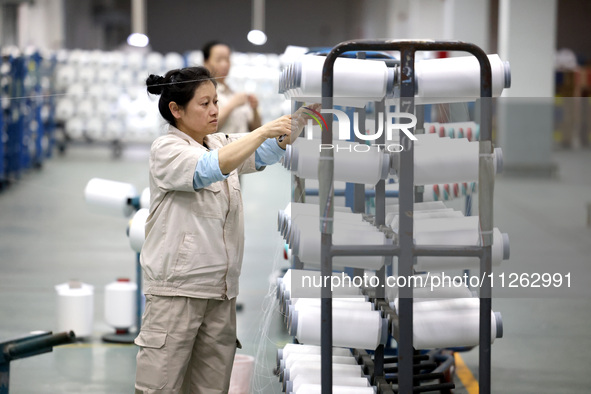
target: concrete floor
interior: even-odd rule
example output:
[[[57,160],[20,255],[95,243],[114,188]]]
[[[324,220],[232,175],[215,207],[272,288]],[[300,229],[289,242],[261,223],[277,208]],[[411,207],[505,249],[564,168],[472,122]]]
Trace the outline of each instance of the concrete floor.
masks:
[[[122,275],[135,279],[135,256],[124,233],[129,219],[96,215],[87,210],[82,196],[85,185],[93,176],[133,183],[141,191],[147,184],[147,147],[125,149],[122,159],[113,160],[107,147],[79,146],[46,162],[42,170],[27,172],[19,182],[0,194],[0,339],[15,337],[36,330],[55,330],[56,298],[54,286],[76,278],[95,287],[94,335],[86,341],[56,348],[50,353],[15,361],[11,365],[11,393],[79,393],[92,394],[133,392],[137,348],[133,345],[115,345],[103,343],[100,336],[112,330],[103,322],[104,286]],[[589,391],[587,350],[591,349],[591,336],[588,330],[591,320],[591,228],[587,227],[586,205],[591,199],[591,154],[583,150],[555,152],[553,159],[560,169],[556,179],[498,178],[495,191],[495,225],[511,236],[511,260],[502,264],[502,272],[571,273],[571,286],[554,289],[494,289],[493,308],[503,313],[505,331],[504,338],[496,340],[492,349],[492,380],[494,393],[580,393]],[[256,356],[257,366],[254,382],[254,393],[279,393],[279,386],[271,371],[275,361],[275,349],[291,340],[286,334],[269,292],[269,285],[277,269],[289,266],[282,258],[282,242],[276,230],[276,213],[290,200],[290,176],[277,164],[261,174],[245,176],[243,189],[246,223],[246,246],[239,300],[245,306],[238,316],[238,335],[244,347],[240,353]],[[479,352],[475,349],[461,355],[477,379]],[[456,393],[467,393],[458,379]]]

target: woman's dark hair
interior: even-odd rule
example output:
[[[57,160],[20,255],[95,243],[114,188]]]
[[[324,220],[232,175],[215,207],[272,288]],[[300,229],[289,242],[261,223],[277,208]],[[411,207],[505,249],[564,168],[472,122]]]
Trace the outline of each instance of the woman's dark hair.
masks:
[[[205,44],[202,48],[203,58],[204,61],[207,61],[210,57],[212,48],[217,45],[224,45],[229,47],[229,45],[225,43],[220,41],[214,40],[215,41],[210,41]]]
[[[152,74],[146,79],[147,91],[152,94],[161,95],[158,105],[159,111],[163,118],[168,121],[171,125],[176,126],[176,120],[172,114],[169,107],[169,102],[174,102],[180,107],[184,107],[193,97],[196,89],[203,83],[210,80],[216,87],[218,85],[212,77],[209,71],[204,67],[199,66],[197,67],[190,67],[168,71],[164,77]]]

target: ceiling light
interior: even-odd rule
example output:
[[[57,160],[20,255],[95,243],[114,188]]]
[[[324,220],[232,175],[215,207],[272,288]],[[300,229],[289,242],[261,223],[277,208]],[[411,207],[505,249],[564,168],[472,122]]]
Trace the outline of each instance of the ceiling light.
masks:
[[[149,44],[149,39],[147,35],[140,33],[133,33],[129,35],[127,39],[127,43],[132,46],[139,47],[145,47]]]
[[[266,35],[263,31],[259,30],[252,30],[248,33],[247,37],[248,41],[255,45],[261,45],[265,44],[267,40],[267,36]]]
[[[261,45],[265,44],[267,40],[267,36],[264,32],[265,28],[265,0],[252,0],[252,30],[248,33],[247,37],[248,41],[255,45]]]

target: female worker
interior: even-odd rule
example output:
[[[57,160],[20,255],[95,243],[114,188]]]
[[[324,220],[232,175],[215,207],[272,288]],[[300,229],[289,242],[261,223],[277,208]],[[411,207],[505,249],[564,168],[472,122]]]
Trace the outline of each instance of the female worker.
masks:
[[[231,51],[229,46],[219,41],[212,41],[205,44],[202,49],[204,62],[204,66],[213,74],[218,84],[217,88],[219,103],[218,131],[227,134],[249,132],[261,126],[261,119],[258,109],[258,101],[255,95],[235,92],[227,85],[226,78],[229,74],[231,65],[230,57]]]
[[[282,157],[289,137],[280,142],[276,137],[291,134],[291,116],[283,116],[243,135],[217,133],[219,118],[215,80],[203,66],[169,71],[164,77],[152,75],[146,81],[149,93],[160,94],[159,111],[170,125],[167,134],[156,139],[152,145],[149,159],[151,200],[149,216],[146,223],[146,239],[141,252],[141,263],[144,273],[144,289],[146,304],[140,333],[134,342],[140,347],[137,357],[136,393],[223,393],[227,393],[236,345],[236,318],[235,305],[244,244],[243,211],[238,174],[254,172],[276,162]]]

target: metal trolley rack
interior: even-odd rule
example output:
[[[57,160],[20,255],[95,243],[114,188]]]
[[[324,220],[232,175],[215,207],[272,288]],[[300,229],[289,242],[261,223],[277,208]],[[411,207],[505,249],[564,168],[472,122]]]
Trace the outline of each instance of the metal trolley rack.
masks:
[[[332,150],[321,150],[318,170],[321,241],[321,274],[324,278],[332,274],[332,258],[336,256],[398,256],[398,276],[410,277],[413,273],[413,259],[418,256],[471,256],[480,258],[480,274],[484,279],[480,289],[479,377],[480,393],[491,393],[491,284],[489,275],[492,270],[492,251],[493,207],[492,202],[494,182],[491,102],[488,98],[492,97],[492,80],[491,65],[484,51],[475,45],[458,41],[366,40],[356,40],[341,43],[334,47],[326,57],[322,72],[322,108],[333,109],[334,63],[339,56],[351,51],[399,51],[401,56],[400,73],[400,112],[415,114],[415,51],[462,51],[474,55],[479,62],[481,79],[479,107],[480,111],[479,176],[478,188],[481,246],[413,245],[413,202],[422,200],[422,190],[414,185],[413,164],[414,160],[413,141],[400,131],[400,143],[405,149],[400,153],[399,194],[399,237],[397,243],[389,245],[333,245],[334,155]],[[380,345],[375,351],[373,360],[363,351],[356,351],[357,358],[365,363],[373,373],[375,385],[380,393],[407,393],[449,389],[446,385],[426,387],[420,386],[420,379],[413,374],[417,358],[413,346],[413,288],[408,286],[399,288],[399,306],[397,315],[384,301],[376,298],[376,304],[390,320],[392,333],[398,343],[398,357],[394,360],[384,358],[384,346]],[[333,378],[332,371],[332,293],[330,287],[322,287],[321,292],[321,360],[322,394],[332,393]],[[375,193],[376,210],[375,226],[383,225],[385,221],[385,181],[377,182]],[[386,382],[384,362],[397,362],[397,388]],[[304,180],[294,175],[294,194],[300,202],[305,194]],[[322,144],[332,144],[332,114],[327,114],[327,131],[322,133]],[[381,284],[385,284],[385,268],[378,271]],[[297,256],[293,262],[294,268],[302,268]],[[356,190],[356,196],[363,196],[362,190]]]
[[[0,191],[12,181],[20,179],[25,170],[32,168],[38,169],[42,167],[43,161],[51,157],[53,148],[55,123],[54,119],[55,105],[54,89],[52,85],[55,59],[45,59],[36,51],[30,55],[11,56],[1,59],[2,67],[1,75],[3,80],[0,94],[3,106],[0,110]]]

